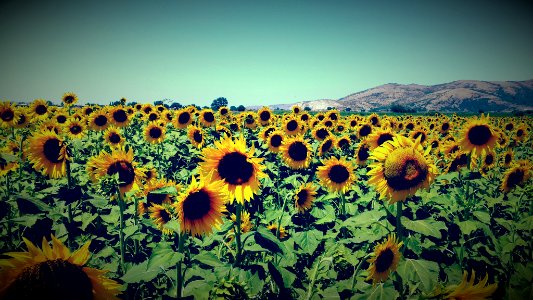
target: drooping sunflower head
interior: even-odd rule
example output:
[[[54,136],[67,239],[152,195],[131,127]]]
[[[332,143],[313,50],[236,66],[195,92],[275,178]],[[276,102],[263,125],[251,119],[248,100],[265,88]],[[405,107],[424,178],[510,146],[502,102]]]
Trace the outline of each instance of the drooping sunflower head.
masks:
[[[355,152],[356,158],[356,163],[359,165],[366,165],[367,161],[370,156],[370,147],[366,141],[364,141],[359,144],[356,150],[356,154]]]
[[[315,200],[317,192],[317,188],[315,184],[311,183],[306,183],[300,186],[296,191],[294,196],[295,204],[296,209],[301,213],[311,209],[314,200]]]
[[[319,156],[323,156],[334,148],[335,144],[335,140],[334,137],[329,137],[325,139],[320,144],[318,149],[319,151]]]
[[[141,205],[141,201],[138,208],[139,214],[143,214],[146,212],[145,208],[155,205],[171,204],[174,199],[175,194],[180,191],[180,186],[173,181],[169,181],[163,178],[159,180],[155,179],[148,181],[143,187],[143,191],[146,201],[145,205]],[[164,188],[170,190],[174,190],[172,192],[163,191],[165,192],[157,191]]]
[[[139,184],[141,179],[143,176],[142,169],[137,167],[134,158],[133,150],[130,148],[127,152],[123,149],[119,148],[114,148],[110,154],[104,151],[98,155],[89,159],[87,163],[87,169],[89,173],[93,173],[94,179],[99,179],[107,175],[112,176],[118,174],[118,185],[121,193],[125,193],[131,190],[135,184]]]
[[[235,198],[238,203],[243,204],[245,200],[250,201],[259,190],[259,179],[267,176],[263,171],[264,167],[261,163],[264,159],[254,157],[255,150],[253,147],[249,150],[246,149],[246,140],[241,136],[233,141],[231,138],[225,138],[214,142],[215,148],[204,148],[202,152],[202,159],[204,160],[200,165],[200,173],[205,177],[209,175],[211,171],[214,171],[213,176],[214,180],[222,180],[230,197],[230,204]]]
[[[22,238],[28,250],[23,252],[10,252],[5,254],[12,258],[0,260],[0,298],[5,299],[109,299],[119,299],[115,297],[120,293],[120,284],[104,276],[107,271],[86,267],[90,254],[89,249],[90,241],[86,243],[79,249],[72,253],[59,239],[52,235],[51,239],[52,245],[43,237],[41,250],[26,238]]]
[[[504,174],[504,177],[501,184],[500,189],[505,192],[509,192],[517,186],[522,186],[528,181],[531,176],[531,172],[532,168],[530,162],[526,160],[516,161]]]
[[[198,148],[202,148],[205,143],[205,140],[203,130],[197,126],[191,125],[188,129],[188,136],[189,140],[194,146]]]
[[[109,126],[104,133],[104,137],[107,143],[113,147],[117,147],[122,146],[125,140],[122,135],[119,128],[113,126]]]
[[[70,119],[65,125],[66,130],[68,133],[69,137],[73,138],[78,139],[83,137],[85,133],[85,123],[75,119]]]
[[[269,107],[264,106],[257,112],[259,119],[259,121],[263,126],[269,124],[272,120],[272,112]]]
[[[28,155],[29,161],[33,163],[34,169],[41,172],[43,175],[47,175],[52,178],[57,178],[65,176],[66,172],[66,148],[63,140],[53,131],[47,131],[35,134],[31,139],[30,137]]]
[[[399,250],[403,244],[403,242],[399,242],[394,234],[391,234],[386,241],[375,246],[374,250],[373,255],[368,261],[370,265],[368,269],[369,273],[367,280],[373,279],[373,284],[380,282],[386,281],[391,272],[394,272],[397,268],[401,255]]]
[[[225,203],[228,196],[224,189],[225,183],[221,180],[214,180],[213,171],[198,181],[193,177],[191,183],[186,191],[182,193],[178,196],[178,201],[174,205],[178,216],[178,220],[180,224],[180,230],[196,236],[200,236],[207,233],[211,233],[214,227],[218,227],[222,222],[222,213],[225,209]]]
[[[275,222],[274,222],[267,226],[267,229],[275,236],[277,236],[279,233],[279,237],[277,237],[281,240],[285,239],[287,237],[287,233],[284,227],[283,226],[279,226],[279,231],[278,228],[278,224]]]
[[[304,140],[303,136],[295,136],[284,139],[280,147],[280,151],[282,155],[284,161],[290,168],[295,169],[300,169],[307,168],[311,161],[311,147],[308,142]]]
[[[462,280],[458,285],[452,285],[446,288],[444,292],[444,299],[454,300],[473,299],[489,299],[494,292],[496,291],[498,286],[497,283],[489,284],[487,286],[488,280],[488,272],[483,279],[476,284],[474,284],[475,280],[475,272],[473,270],[469,280],[468,277],[468,273],[464,270]]]
[[[312,134],[315,139],[319,141],[322,141],[329,136],[330,136],[330,132],[329,131],[325,126],[319,125],[313,129]]]
[[[373,150],[369,159],[375,159],[374,163],[369,166],[372,168],[368,173],[370,177],[368,183],[374,185],[379,194],[381,199],[388,198],[391,204],[396,202],[405,200],[408,196],[415,194],[418,189],[425,188],[429,188],[430,183],[434,180],[437,170],[429,153],[430,147],[425,151],[419,143],[419,139],[415,142],[403,136],[398,135],[392,140]]]
[[[159,230],[164,234],[168,235],[172,235],[174,231],[164,226],[171,221],[174,214],[172,210],[172,206],[168,204],[152,204],[148,209],[150,213],[150,218],[154,223]]]
[[[200,121],[204,127],[209,127],[213,125],[216,121],[216,118],[214,113],[212,109],[203,109],[200,114]]]
[[[165,139],[166,133],[166,127],[161,126],[158,122],[152,121],[145,126],[144,132],[144,136],[146,141],[152,144],[157,144],[161,143]]]
[[[279,150],[281,145],[282,145],[284,138],[284,136],[282,132],[278,130],[274,130],[268,137],[267,141],[268,147],[271,152],[277,153]]]
[[[482,153],[482,152],[486,151],[495,147],[498,137],[490,123],[489,118],[482,115],[480,119],[476,118],[472,119],[465,124],[460,135],[461,137],[460,145],[464,151],[470,152],[474,155],[478,152]]]
[[[65,106],[70,106],[74,104],[78,101],[78,97],[75,93],[71,92],[68,92],[64,94],[62,98],[62,102],[63,102]]]
[[[336,139],[336,147],[342,150],[346,150],[350,149],[351,145],[351,140],[348,135],[344,135],[339,137]]]
[[[328,191],[332,193],[336,192],[345,193],[348,191],[355,180],[354,168],[352,164],[343,157],[340,160],[335,157],[331,157],[330,159],[322,161],[323,165],[317,168],[317,176],[322,184]]]

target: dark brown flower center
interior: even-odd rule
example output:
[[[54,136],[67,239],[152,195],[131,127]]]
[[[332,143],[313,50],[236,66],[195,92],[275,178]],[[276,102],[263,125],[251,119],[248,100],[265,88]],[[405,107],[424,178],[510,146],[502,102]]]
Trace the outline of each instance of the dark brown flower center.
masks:
[[[420,136],[420,142],[424,142],[426,138],[426,134],[424,132],[420,131],[416,132],[415,133],[413,136],[413,137],[415,140],[419,138]]]
[[[63,115],[60,115],[56,117],[57,122],[61,124],[65,123],[67,121],[67,117]]]
[[[37,105],[35,109],[35,113],[39,114],[37,115],[42,115],[46,113],[47,113],[47,107],[44,105]]]
[[[165,209],[161,209],[158,211],[159,215],[159,216],[163,222],[163,224],[164,224],[168,223],[171,219],[172,217],[170,213]]]
[[[134,169],[131,163],[127,161],[122,160],[114,163],[110,165],[107,171],[108,176],[109,175],[113,175],[117,173],[119,174],[119,185],[120,187],[124,187],[129,185],[132,184],[135,178],[135,174]]]
[[[70,132],[75,135],[81,133],[82,129],[82,127],[78,125],[74,125],[70,127]]]
[[[270,112],[268,111],[262,111],[260,114],[260,119],[265,122],[269,120],[271,116]]]
[[[295,131],[298,127],[298,122],[294,120],[290,120],[287,124],[287,127],[288,131]]]
[[[349,178],[350,174],[348,170],[345,166],[341,165],[333,165],[335,166],[331,167],[328,173],[328,176],[330,180],[338,184],[344,183]]]
[[[203,136],[199,130],[195,130],[193,134],[193,138],[195,142],[200,143],[203,141]]]
[[[392,265],[394,259],[394,255],[393,251],[389,248],[387,248],[378,255],[375,262],[376,270],[378,273],[382,273],[388,270]]]
[[[304,205],[308,198],[309,194],[308,190],[304,189],[301,189],[297,194],[297,204],[300,206]]]
[[[94,120],[94,124],[100,127],[104,126],[106,125],[108,121],[107,117],[103,115],[98,115]]]
[[[359,160],[361,161],[365,161],[369,158],[370,154],[369,155],[369,150],[368,146],[364,145],[362,145],[359,149],[358,153],[357,154]]]
[[[87,117],[89,115],[93,112],[93,108],[89,107],[87,107],[86,109],[85,107],[84,113]]]
[[[162,132],[161,128],[157,127],[152,127],[151,129],[150,127],[149,133],[150,137],[156,139],[160,138],[162,134]]]
[[[90,279],[80,266],[75,265],[65,260],[58,259],[56,260],[50,260],[27,267],[17,276],[15,280],[7,289],[5,295],[6,299],[93,299],[93,287]]]
[[[389,133],[384,133],[379,136],[377,140],[377,145],[380,146],[387,141],[393,140],[393,135]]]
[[[509,131],[513,129],[514,128],[514,124],[512,123],[508,123],[507,125],[506,123],[505,129]]]
[[[338,147],[340,148],[344,148],[349,146],[349,142],[346,138],[342,138],[342,139],[338,141]]]
[[[254,171],[254,167],[251,163],[247,161],[247,157],[239,152],[232,152],[225,155],[219,162],[217,170],[221,178],[225,180],[228,184],[239,185],[247,183],[253,175]]]
[[[183,204],[183,218],[187,220],[192,220],[192,221],[201,219],[205,217],[209,213],[211,209],[211,201],[209,193],[202,189],[192,193],[188,195]]]
[[[222,115],[226,115],[228,113],[228,109],[227,108],[223,108],[220,110],[220,114]]]
[[[468,132],[468,139],[473,145],[478,146],[486,145],[489,141],[492,136],[492,135],[491,131],[489,127],[485,125],[476,125],[471,128]]]
[[[442,131],[446,131],[448,130],[450,126],[449,123],[443,123],[441,127]]]
[[[209,123],[210,123],[214,122],[215,118],[214,114],[211,112],[205,112],[203,115],[204,120]]]
[[[187,112],[183,112],[179,114],[178,118],[178,122],[181,124],[186,124],[190,121],[191,115]]]
[[[332,148],[333,143],[331,139],[327,140],[321,145],[321,152],[324,153],[328,151]]]
[[[518,129],[516,133],[517,137],[522,137],[524,134],[524,130],[522,129]]]
[[[66,104],[70,104],[74,102],[75,98],[73,96],[69,95],[65,97],[64,96],[64,101]]]
[[[372,117],[370,120],[372,125],[377,125],[379,120],[376,116]]]
[[[491,154],[487,154],[485,157],[485,164],[487,165],[491,165],[494,161],[494,156]]]
[[[121,139],[120,135],[114,132],[112,133],[111,133],[109,137],[109,141],[114,144],[116,144],[120,143]]]
[[[121,109],[114,111],[113,114],[113,118],[116,122],[121,123],[126,121],[127,119],[127,114],[125,110]]]
[[[151,113],[148,118],[149,121],[154,121],[158,119],[159,117],[160,116],[156,113]]]
[[[512,159],[512,155],[508,153],[506,154],[505,155],[504,160],[505,164],[509,164],[510,163]]]
[[[282,141],[282,137],[278,134],[274,135],[270,138],[270,145],[274,147],[279,147],[281,145]]]
[[[290,158],[295,161],[302,161],[306,160],[308,153],[307,155],[308,149],[307,147],[303,142],[298,141],[291,143],[289,146],[288,153]]]
[[[63,161],[64,159],[61,155],[62,145],[60,141],[55,138],[51,138],[47,140],[46,141],[43,146],[43,153],[47,160],[53,163],[58,163]]]
[[[167,200],[167,194],[148,193],[147,198],[147,204],[150,205],[154,204],[161,205],[166,198]]]
[[[524,178],[524,174],[523,170],[519,169],[517,169],[517,170],[509,174],[506,183],[506,187],[509,189],[513,188],[523,182]]]
[[[359,130],[359,135],[360,137],[364,137],[368,136],[371,132],[371,126],[367,125],[363,125]]]
[[[428,167],[422,155],[410,149],[404,149],[400,148],[390,153],[385,161],[384,168],[384,176],[389,186],[395,190],[406,190],[415,187],[426,180],[428,173]]]

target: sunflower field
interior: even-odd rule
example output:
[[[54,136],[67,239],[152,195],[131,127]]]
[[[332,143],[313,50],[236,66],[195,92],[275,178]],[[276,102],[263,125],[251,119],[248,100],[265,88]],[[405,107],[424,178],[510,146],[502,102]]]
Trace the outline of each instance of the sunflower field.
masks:
[[[0,299],[354,299],[533,299],[533,245],[532,120],[529,116],[396,115],[341,113],[336,110],[309,112],[297,107],[278,114],[265,107],[257,111],[231,112],[226,106],[215,110],[191,106],[173,110],[161,105],[121,103],[107,106],[77,105],[77,94],[66,92],[59,107],[39,98],[28,105],[0,101]]]

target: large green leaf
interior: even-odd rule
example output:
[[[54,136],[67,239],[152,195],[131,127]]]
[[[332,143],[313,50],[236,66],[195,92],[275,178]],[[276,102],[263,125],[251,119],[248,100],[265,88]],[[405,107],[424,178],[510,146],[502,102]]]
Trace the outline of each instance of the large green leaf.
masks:
[[[490,219],[491,221],[490,215],[488,212],[480,211],[476,211],[472,214],[479,220],[485,224],[490,224]]]
[[[361,213],[355,216],[348,218],[344,223],[345,227],[352,226],[350,227],[364,228],[368,227],[374,223],[379,221],[382,218],[386,216],[386,215],[385,211],[381,210],[370,210]]]
[[[447,227],[445,223],[441,221],[436,221],[430,218],[422,220],[413,221],[405,217],[402,217],[401,220],[404,227],[412,231],[437,238],[443,238],[439,230],[447,230]]]
[[[175,252],[172,248],[169,243],[159,243],[153,250],[152,254],[148,261],[147,269],[159,268],[164,269],[170,268],[176,265],[179,261],[183,259],[184,255],[181,253]]]
[[[478,222],[470,220],[466,220],[468,221],[462,221],[457,223],[457,224],[460,228],[462,233],[466,235],[468,235],[474,231],[478,228],[477,224]]]
[[[405,282],[410,281],[414,283],[422,282],[425,291],[428,292],[432,290],[435,282],[438,280],[439,271],[439,267],[438,263],[432,261],[422,260],[406,259],[400,263],[397,270],[397,272],[402,278]]]
[[[396,290],[392,284],[385,282],[387,283],[381,283],[374,286],[369,285],[367,291],[366,289],[365,294],[359,294],[355,295],[352,299],[378,300],[393,300],[398,298],[399,294]]]
[[[131,266],[121,279],[127,283],[135,283],[143,281],[148,282],[154,279],[158,274],[161,270],[158,265],[151,268],[147,268],[148,260],[147,260],[140,264]]]
[[[186,285],[183,291],[183,295],[184,297],[193,296],[195,300],[196,299],[208,299],[210,291],[213,289],[213,284],[204,280],[196,280],[191,282]]]
[[[220,259],[213,254],[209,252],[204,252],[194,256],[194,260],[211,267],[216,268],[221,267],[226,265],[224,262],[220,261]]]
[[[267,229],[263,227],[259,227],[254,234],[254,238],[257,244],[258,244],[265,249],[270,251],[274,253],[282,254],[286,252],[284,245]]]
[[[307,230],[309,231],[298,232],[294,233],[293,237],[295,242],[296,243],[302,248],[304,252],[309,254],[314,252],[320,243],[322,239],[323,233],[317,230]]]

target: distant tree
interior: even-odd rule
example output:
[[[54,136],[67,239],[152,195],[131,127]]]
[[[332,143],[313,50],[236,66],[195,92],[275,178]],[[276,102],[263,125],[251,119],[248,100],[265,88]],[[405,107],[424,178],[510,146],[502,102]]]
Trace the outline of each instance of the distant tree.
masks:
[[[345,110],[346,112],[350,112],[351,110],[351,108],[350,107],[346,107]]]
[[[156,100],[158,101],[154,101],[154,105],[158,106],[156,105],[162,105],[165,103],[161,100]]]
[[[128,106],[134,106],[138,103],[135,101],[131,101],[126,104]]]
[[[220,107],[229,105],[228,104],[228,102],[226,98],[224,97],[220,97],[212,101],[211,108],[215,111],[217,111]]]
[[[231,107],[230,105],[230,110],[233,111],[237,111],[237,107],[232,105]]]
[[[237,108],[237,111],[242,111],[240,112],[245,111],[245,106],[241,105],[240,104]]]
[[[312,110],[311,107],[307,106],[305,106],[304,109],[306,111],[311,111]]]
[[[180,109],[184,106],[182,104],[178,102],[175,102],[171,104],[170,107],[170,108],[175,109]]]
[[[112,106],[119,106],[121,103],[121,101],[113,101],[112,103],[111,101],[109,105]]]

